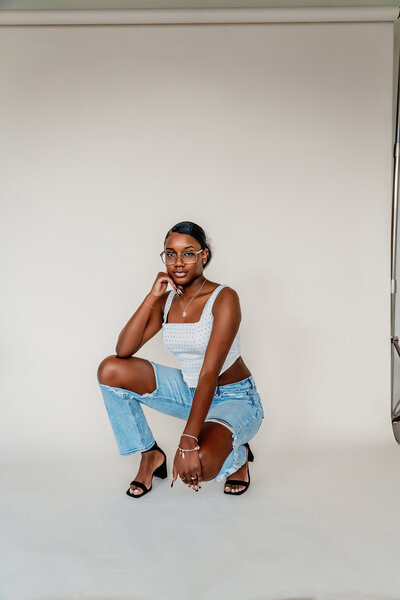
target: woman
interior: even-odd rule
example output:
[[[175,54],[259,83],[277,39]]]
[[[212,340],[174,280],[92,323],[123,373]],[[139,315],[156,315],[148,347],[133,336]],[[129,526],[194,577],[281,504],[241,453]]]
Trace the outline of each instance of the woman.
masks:
[[[250,482],[248,464],[253,458],[248,442],[257,432],[264,417],[264,412],[254,380],[240,354],[239,328],[241,317],[239,298],[232,288],[206,279],[202,272],[211,260],[211,249],[201,226],[189,221],[183,221],[171,228],[166,235],[161,257],[168,271],[158,273],[151,290],[120,333],[115,354],[104,359],[98,367],[98,380],[121,456],[141,452],[141,460],[138,472],[126,493],[135,499],[151,491],[153,475],[163,478],[167,476],[166,455],[156,443],[146,420],[141,404],[186,421],[174,459],[171,488],[178,475],[185,484],[198,492],[202,481],[220,481],[226,478],[224,493],[239,495],[246,491]],[[132,356],[161,329],[164,345],[177,357],[180,369]],[[173,289],[166,291],[169,282]]]

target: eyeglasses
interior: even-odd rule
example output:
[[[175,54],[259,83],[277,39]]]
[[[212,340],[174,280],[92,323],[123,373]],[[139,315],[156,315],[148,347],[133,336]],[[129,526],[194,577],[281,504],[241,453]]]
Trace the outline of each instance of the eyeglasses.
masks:
[[[197,262],[197,255],[204,250],[202,248],[198,251],[188,251],[184,252],[180,255],[169,251],[164,251],[159,254],[164,264],[168,265],[172,265],[176,263],[178,256],[181,256],[184,264],[189,264]]]

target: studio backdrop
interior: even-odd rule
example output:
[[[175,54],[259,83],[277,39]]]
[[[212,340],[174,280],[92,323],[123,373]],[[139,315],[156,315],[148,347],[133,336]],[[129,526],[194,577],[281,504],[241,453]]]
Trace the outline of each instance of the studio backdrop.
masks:
[[[149,291],[158,272],[165,269],[159,257],[167,230],[178,221],[191,220],[205,228],[215,255],[204,273],[209,280],[230,285],[239,293],[242,312],[240,332],[242,356],[255,379],[266,412],[256,443],[262,450],[328,444],[395,444],[390,419],[390,255],[393,117],[393,24],[399,9],[387,7],[374,12],[360,8],[330,13],[318,8],[314,20],[297,10],[275,19],[196,22],[135,22],[134,11],[105,11],[104,22],[93,23],[74,11],[55,24],[32,21],[25,11],[7,11],[0,28],[0,159],[2,287],[1,295],[2,345],[1,351],[2,449],[16,458],[35,453],[49,456],[67,454],[119,455],[96,378],[97,364],[114,352],[118,334]],[[158,443],[174,447],[183,423],[144,407]],[[160,332],[137,355],[172,366],[179,366],[163,346]]]

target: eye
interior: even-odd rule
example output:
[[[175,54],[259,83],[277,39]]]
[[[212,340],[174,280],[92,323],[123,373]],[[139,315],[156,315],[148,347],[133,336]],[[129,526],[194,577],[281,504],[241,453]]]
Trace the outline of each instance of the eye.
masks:
[[[187,251],[189,252],[184,252],[184,256],[191,257],[195,256],[194,255],[194,252],[193,252]]]
[[[166,256],[169,257],[176,257],[176,254],[171,252],[166,252]]]

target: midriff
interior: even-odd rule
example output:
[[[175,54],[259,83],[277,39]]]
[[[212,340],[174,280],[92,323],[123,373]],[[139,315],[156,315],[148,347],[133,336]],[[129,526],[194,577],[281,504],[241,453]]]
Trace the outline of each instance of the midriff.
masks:
[[[219,375],[217,382],[218,386],[222,385],[226,385],[232,383],[248,378],[252,374],[248,368],[245,364],[241,356],[239,356],[235,362],[225,371]]]

